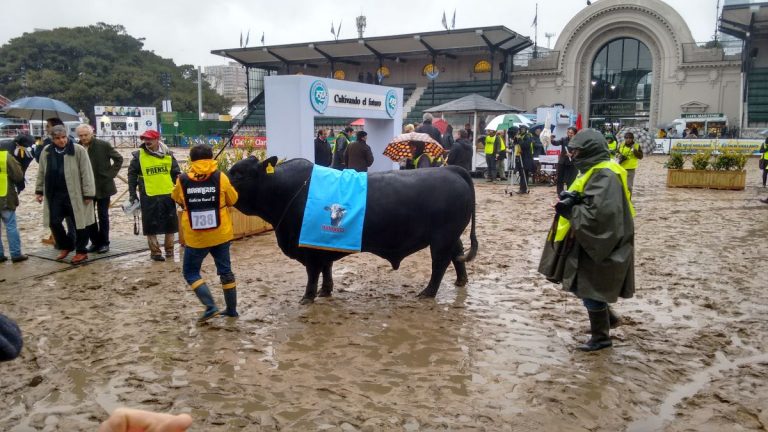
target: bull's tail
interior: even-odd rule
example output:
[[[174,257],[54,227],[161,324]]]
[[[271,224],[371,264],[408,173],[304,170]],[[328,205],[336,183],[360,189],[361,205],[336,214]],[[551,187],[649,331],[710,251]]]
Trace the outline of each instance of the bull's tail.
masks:
[[[473,260],[477,254],[479,244],[476,235],[476,207],[474,183],[469,173],[464,170],[464,177],[471,189],[472,193],[472,216],[471,214],[470,248],[468,252],[461,256],[457,257],[457,261],[462,262],[468,262]]]

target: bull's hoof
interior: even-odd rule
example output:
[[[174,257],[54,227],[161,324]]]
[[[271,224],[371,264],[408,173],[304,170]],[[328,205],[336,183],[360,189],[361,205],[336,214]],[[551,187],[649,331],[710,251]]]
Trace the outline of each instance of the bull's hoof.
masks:
[[[425,289],[418,294],[417,297],[421,299],[433,298],[436,296],[436,292],[431,292],[426,289]]]
[[[300,304],[303,305],[307,305],[315,303],[313,298],[309,298],[305,297],[301,299]]]
[[[323,288],[319,291],[318,296],[319,297],[331,297],[332,295],[332,289],[327,289]]]
[[[468,282],[468,278],[466,277],[460,277],[455,280],[454,285],[458,287],[462,287],[466,286]]]

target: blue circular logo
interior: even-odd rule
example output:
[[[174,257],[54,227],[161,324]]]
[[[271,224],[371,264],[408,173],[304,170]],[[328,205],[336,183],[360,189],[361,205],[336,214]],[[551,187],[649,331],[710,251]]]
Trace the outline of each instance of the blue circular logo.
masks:
[[[327,87],[323,81],[317,80],[312,83],[310,87],[310,101],[313,109],[319,113],[324,113],[328,106],[329,102],[329,92]]]
[[[394,117],[397,107],[398,101],[397,94],[395,90],[389,90],[386,94],[385,98],[386,112],[390,117]]]

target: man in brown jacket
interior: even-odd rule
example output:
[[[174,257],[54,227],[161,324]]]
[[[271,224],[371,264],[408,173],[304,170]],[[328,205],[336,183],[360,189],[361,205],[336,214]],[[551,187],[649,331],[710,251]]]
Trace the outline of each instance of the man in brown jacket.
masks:
[[[86,250],[90,253],[105,253],[109,251],[109,213],[110,197],[117,192],[114,180],[123,164],[123,158],[108,142],[95,138],[92,127],[87,124],[81,124],[76,130],[79,142],[87,151],[93,172],[96,192],[94,201],[97,212],[97,222],[88,227],[88,235],[92,245]]]
[[[359,172],[367,172],[368,167],[370,167],[374,160],[370,146],[366,143],[367,137],[367,132],[363,131],[358,131],[356,137],[358,139],[354,142],[349,144],[344,155],[344,159],[346,168],[355,170]]]
[[[11,259],[13,263],[24,261],[28,259],[27,255],[22,254],[20,237],[16,222],[15,211],[19,203],[17,192],[17,188],[23,189],[24,183],[24,179],[21,166],[12,153],[0,147],[0,225],[5,225]],[[0,263],[7,261],[8,258],[4,255],[4,248],[0,239]]]

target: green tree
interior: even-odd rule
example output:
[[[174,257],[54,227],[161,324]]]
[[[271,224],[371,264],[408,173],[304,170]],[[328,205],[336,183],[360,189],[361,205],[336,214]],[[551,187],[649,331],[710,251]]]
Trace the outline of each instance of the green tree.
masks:
[[[99,23],[87,27],[61,28],[24,34],[11,40],[0,48],[0,93],[13,100],[25,96],[47,96],[65,101],[77,111],[81,110],[93,118],[93,105],[104,105],[153,106],[160,108],[163,99],[170,93],[174,110],[197,112],[197,72],[192,65],[176,66],[172,60],[163,58],[143,49],[143,39],[137,39],[127,34],[123,26]],[[231,107],[232,101],[219,95],[203,80],[203,109],[207,112],[227,113]],[[170,74],[170,89],[166,91],[161,82],[161,76],[164,72]]]

